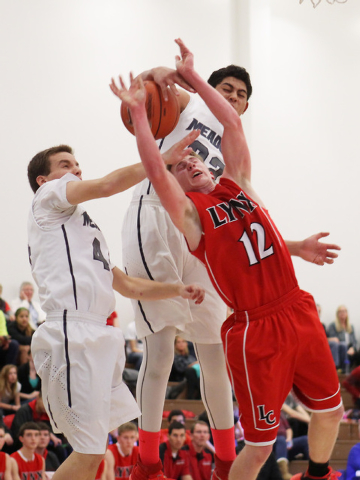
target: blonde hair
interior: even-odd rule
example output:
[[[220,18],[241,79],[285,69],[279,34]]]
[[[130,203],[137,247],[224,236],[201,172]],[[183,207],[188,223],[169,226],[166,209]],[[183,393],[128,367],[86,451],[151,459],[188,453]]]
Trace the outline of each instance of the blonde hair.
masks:
[[[119,437],[122,433],[129,431],[138,433],[138,431],[137,427],[134,423],[130,422],[128,422],[118,427],[118,433]]]
[[[185,340],[182,336],[177,335],[175,338],[174,343],[175,354],[178,355],[184,355],[184,353],[180,352],[176,347],[176,343],[177,339],[181,339]],[[189,351],[187,341],[186,342],[186,344],[185,355],[189,355]]]
[[[17,382],[10,384],[8,380],[9,373],[11,369],[15,369],[17,373],[17,368],[15,365],[11,364],[7,364],[1,369],[0,374],[0,399],[6,393],[10,393],[12,397],[12,399],[14,399],[17,392]]]
[[[344,329],[339,319],[339,311],[343,309],[346,309],[347,312],[347,308],[345,305],[339,305],[336,311],[336,317],[335,322],[336,330],[339,332],[344,330]],[[346,332],[351,333],[352,331],[352,327],[350,324],[349,317],[348,313],[347,313],[345,330]]]

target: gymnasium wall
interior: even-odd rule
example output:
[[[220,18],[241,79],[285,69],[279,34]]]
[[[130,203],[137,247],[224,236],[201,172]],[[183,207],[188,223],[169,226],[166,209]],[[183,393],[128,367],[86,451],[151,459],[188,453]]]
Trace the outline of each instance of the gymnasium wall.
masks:
[[[331,240],[340,244],[343,249],[335,265],[319,267],[295,260],[295,266],[301,286],[312,292],[323,308],[323,321],[330,322],[337,306],[342,302],[347,305],[360,337],[359,262],[357,256],[359,195],[358,190],[358,126],[360,70],[357,59],[360,49],[360,5],[357,0],[331,6],[324,0],[315,11],[308,0],[300,6],[297,0],[199,0],[148,1],[144,0],[65,0],[59,2],[44,0],[0,0],[0,59],[1,63],[0,90],[1,173],[0,178],[1,219],[0,282],[4,287],[3,298],[10,300],[17,295],[20,282],[31,278],[27,255],[26,224],[32,193],[27,183],[26,168],[31,157],[40,150],[56,144],[67,143],[73,146],[85,179],[101,176],[116,168],[136,162],[138,158],[134,139],[121,124],[119,117],[119,103],[108,88],[110,78],[119,74],[137,73],[156,65],[173,66],[177,47],[173,42],[174,37],[182,37],[195,54],[196,67],[205,78],[214,70],[231,62],[244,65],[251,73],[254,90],[249,109],[243,119],[253,158],[253,181],[284,236],[291,239],[302,238],[319,231],[331,231]],[[132,193],[127,192],[112,198],[89,202],[86,209],[102,229],[108,241],[113,261],[121,267],[121,223]],[[132,310],[130,302],[116,295],[123,326],[132,319]]]

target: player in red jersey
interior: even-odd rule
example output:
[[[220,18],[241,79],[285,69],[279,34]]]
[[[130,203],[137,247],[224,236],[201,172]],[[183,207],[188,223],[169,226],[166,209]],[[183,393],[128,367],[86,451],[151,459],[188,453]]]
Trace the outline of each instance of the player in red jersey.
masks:
[[[10,460],[9,455],[4,452],[1,451],[4,446],[5,442],[5,427],[0,425],[0,480],[13,480],[11,473],[11,464]]]
[[[117,444],[109,445],[106,452],[105,457],[107,468],[106,480],[113,480],[118,479],[127,480],[138,458],[138,448],[135,444],[138,438],[138,433],[136,425],[130,422],[127,422],[118,428]]]
[[[148,176],[175,225],[185,235],[190,251],[203,262],[217,291],[234,313],[222,326],[222,335],[229,375],[234,387],[241,411],[246,445],[234,462],[229,475],[230,480],[241,478],[254,479],[271,451],[279,423],[281,406],[292,386],[306,407],[313,412],[309,428],[310,463],[308,471],[303,478],[336,478],[327,464],[337,436],[338,425],[343,411],[336,371],[332,364],[330,351],[312,297],[299,289],[290,257],[284,241],[276,228],[262,202],[251,186],[251,161],[241,122],[236,112],[223,97],[199,77],[193,67],[193,57],[181,40],[177,40],[182,56],[177,58],[177,70],[199,94],[224,127],[222,150],[226,166],[220,184],[215,184],[211,174],[197,156],[189,155],[171,168],[172,176],[166,169],[150,131],[144,106],[145,94],[141,81],[133,82],[128,92],[121,79],[122,89],[118,89],[113,81],[112,89],[131,110],[139,151]],[[315,361],[321,376],[312,369]]]
[[[17,451],[10,456],[16,461],[12,462],[13,468],[13,477],[16,479],[21,478],[21,480],[40,480],[45,478],[45,459],[40,455],[34,452],[39,443],[40,431],[39,426],[34,422],[27,422],[20,427],[19,438],[23,446]]]
[[[184,446],[182,450],[188,451],[190,467],[190,474],[193,480],[210,480],[212,471],[213,455],[206,447],[210,437],[209,427],[205,421],[198,421],[191,427],[191,440],[190,444]],[[235,445],[235,438],[234,443]]]
[[[167,478],[175,480],[192,480],[190,474],[189,457],[187,452],[181,449],[183,448],[185,441],[185,427],[181,422],[173,421],[169,427],[168,440],[165,442],[160,444],[159,451],[161,461],[162,461],[164,474]]]

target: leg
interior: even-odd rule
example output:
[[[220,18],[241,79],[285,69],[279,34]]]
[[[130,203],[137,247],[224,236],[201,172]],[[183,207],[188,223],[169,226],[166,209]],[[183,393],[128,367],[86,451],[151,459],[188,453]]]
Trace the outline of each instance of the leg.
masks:
[[[293,444],[292,448],[288,451],[288,457],[289,461],[290,461],[294,460],[297,455],[301,453],[302,455],[303,453],[303,457],[304,461],[309,459],[309,454],[308,437],[306,436],[301,436],[293,439]]]
[[[240,453],[233,463],[229,475],[229,480],[237,480],[242,479],[251,480],[255,480],[262,466],[266,461],[272,450],[272,445],[264,446],[259,446],[245,445],[244,449]]]
[[[336,368],[340,368],[339,346],[339,344],[338,342],[330,341],[328,341],[331,352]]]
[[[342,418],[344,410],[342,406],[334,411],[326,412],[314,412],[311,417],[308,433],[309,455],[312,461],[318,463],[325,463],[329,461],[338,433],[338,429],[340,421]]]
[[[167,384],[173,361],[174,355],[174,341],[176,333],[175,327],[166,327],[162,330],[144,338],[144,352],[143,361],[139,373],[137,384],[137,400],[143,415],[139,418],[140,437],[139,440],[141,462],[147,465],[153,464],[159,461],[158,438],[161,426],[163,408]],[[154,438],[157,434],[157,440]]]
[[[68,458],[61,465],[57,470],[52,478],[55,480],[66,480],[70,479],[85,480],[94,480],[97,470],[104,455],[97,455],[83,454],[75,452],[72,452]]]
[[[187,399],[199,399],[199,379],[197,375],[196,370],[190,367],[185,369],[185,377],[187,381]]]
[[[201,396],[207,412],[211,427],[216,452],[215,459],[215,469],[217,477],[226,480],[231,465],[236,456],[235,449],[234,420],[232,392],[226,368],[225,357],[222,344],[195,344],[195,350],[200,366],[200,384]]]

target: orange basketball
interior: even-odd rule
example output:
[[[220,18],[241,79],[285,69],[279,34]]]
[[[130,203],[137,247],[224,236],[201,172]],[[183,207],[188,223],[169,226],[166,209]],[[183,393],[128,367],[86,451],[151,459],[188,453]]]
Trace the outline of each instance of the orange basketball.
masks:
[[[180,114],[180,106],[176,95],[168,88],[168,101],[165,101],[160,87],[153,81],[145,81],[144,83],[147,94],[146,103],[146,109],[150,127],[155,139],[160,139],[165,137],[174,129],[178,122]],[[129,109],[122,104],[121,105],[121,118],[126,128],[134,135],[134,130]]]

